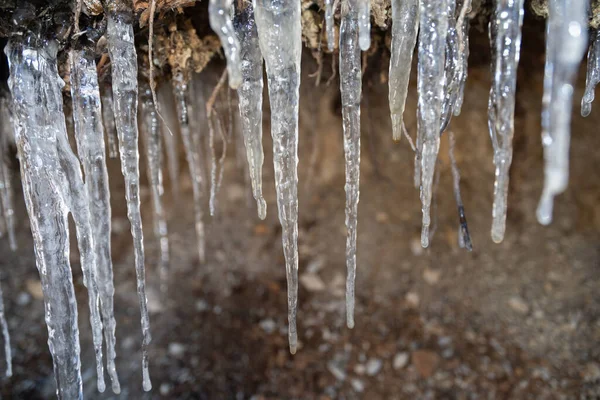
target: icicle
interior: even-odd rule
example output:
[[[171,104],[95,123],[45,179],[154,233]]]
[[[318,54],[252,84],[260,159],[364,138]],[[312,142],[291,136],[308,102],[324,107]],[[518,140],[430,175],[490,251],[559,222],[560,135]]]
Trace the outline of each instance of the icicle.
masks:
[[[457,71],[458,87],[454,105],[454,116],[460,115],[464,97],[464,92],[468,71],[469,43],[469,34],[470,22],[468,15],[471,11],[471,0],[463,0],[462,3],[460,12],[456,22],[456,27],[458,51],[458,60]]]
[[[552,221],[553,197],[563,192],[568,185],[569,163],[570,122],[572,105],[573,87],[579,65],[587,44],[587,9],[588,3],[584,0],[549,0],[549,15],[547,23],[547,40],[542,121],[542,140],[544,148],[545,171],[544,188],[537,211],[537,218],[540,223],[546,225]]]
[[[232,10],[232,4],[233,0],[209,0],[209,22],[212,29],[219,36],[227,61],[227,67],[229,78],[229,84],[232,89],[236,89],[242,82],[242,77],[240,67],[240,45],[234,31],[230,14]]]
[[[164,191],[162,180],[162,145],[159,127],[159,119],[152,98],[151,90],[148,84],[144,84],[140,93],[141,136],[146,155],[147,163],[147,177],[151,187],[153,212],[153,223],[154,233],[159,242],[160,254],[160,261],[159,265],[161,277],[166,277],[166,273],[169,265],[169,245],[167,225],[162,199]]]
[[[367,51],[370,46],[370,36],[371,32],[370,17],[370,0],[358,0],[357,5],[359,32],[359,46],[362,51]]]
[[[0,285],[0,326],[2,333],[4,344],[5,360],[6,364],[6,368],[5,377],[12,377],[12,353],[11,349],[10,338],[7,321],[5,315],[4,305],[3,300],[3,293]]]
[[[277,199],[280,220],[282,227],[282,240],[287,272],[288,294],[289,345],[292,355],[297,351],[297,329],[296,325],[298,278],[298,248],[297,244],[298,226],[297,170],[298,124],[301,49],[302,49],[301,30],[300,1],[292,0],[254,0],[255,15],[261,50],[266,63],[271,111],[271,132],[273,139],[273,151]]]
[[[171,89],[171,85],[164,84],[159,86],[157,94],[163,121],[160,121],[161,135],[163,137],[167,162],[166,161],[173,198],[177,199],[179,195],[179,157],[178,144],[176,134],[178,125],[174,109],[174,103],[173,94]],[[170,127],[171,133],[167,127]]]
[[[453,110],[455,105],[460,83],[460,57],[459,53],[455,14],[456,8],[456,0],[450,0],[447,2],[448,8],[448,31],[446,35],[446,52],[444,70],[444,82],[440,133],[443,133],[447,128],[453,114]]]
[[[102,124],[102,113],[96,66],[93,52],[87,48],[80,50],[72,50],[70,54],[70,71],[71,91],[73,102],[73,116],[78,155],[82,163],[86,179],[85,184],[88,196],[97,268],[97,279],[100,296],[100,306],[103,322],[105,327],[104,331],[107,348],[107,367],[112,383],[113,393],[120,393],[120,386],[116,370],[115,361],[116,354],[115,347],[115,331],[116,323],[114,315],[113,296],[114,296],[113,269],[111,257],[111,214],[109,184],[105,156],[104,134]]]
[[[12,186],[13,174],[9,165],[8,154],[8,144],[13,135],[14,123],[11,113],[11,107],[8,93],[2,93],[2,97],[0,97],[0,121],[3,122],[0,127],[0,200],[2,212],[8,234],[9,244],[12,251],[17,250],[17,244],[15,234],[15,220],[14,211],[13,190]]]
[[[98,307],[98,296],[96,284],[96,270],[88,201],[84,187],[79,162],[72,152],[68,142],[62,104],[61,81],[59,77],[56,62],[57,42],[37,43],[35,37],[28,37],[22,42],[12,39],[6,49],[11,70],[9,85],[13,94],[14,108],[17,125],[15,136],[21,164],[21,173],[25,200],[30,219],[35,248],[36,259],[44,294],[46,321],[49,333],[49,345],[53,358],[58,397],[69,399],[82,397],[77,318],[77,308],[69,259],[68,213],[71,212],[75,223],[83,273],[84,285],[88,288],[90,312],[94,346],[97,360],[98,388],[101,392],[104,388],[102,360],[102,323]]]
[[[125,181],[127,207],[134,244],[135,264],[137,279],[137,288],[141,313],[141,323],[143,336],[142,347],[142,359],[143,387],[146,392],[152,388],[148,368],[148,348],[151,338],[145,288],[145,276],[143,234],[140,210],[139,183],[139,164],[137,110],[137,59],[134,42],[133,28],[131,22],[131,15],[109,13],[107,26],[108,48],[112,66],[112,81],[114,114],[118,136],[122,171]]]
[[[472,244],[469,232],[463,203],[460,191],[460,172],[454,155],[455,143],[455,138],[452,131],[448,131],[449,147],[449,155],[453,178],[453,189],[455,198],[457,205],[459,217],[458,241],[461,248],[466,248],[469,252],[472,251]]]
[[[112,88],[108,85],[102,85],[101,89],[102,115],[103,124],[107,139],[109,158],[116,158],[119,156],[118,149],[118,140],[113,111],[113,103]]]
[[[509,182],[509,172],[512,160],[512,143],[514,131],[514,116],[516,89],[517,71],[519,61],[521,38],[521,28],[523,20],[523,0],[497,0],[495,11],[489,26],[492,55],[492,85],[490,91],[488,110],[488,124],[494,152],[495,176],[493,214],[491,234],[493,241],[498,243],[503,240],[505,228]]]
[[[418,74],[418,136],[417,143],[421,160],[420,174],[421,178],[421,196],[423,219],[421,242],[422,246],[426,248],[429,244],[430,209],[432,196],[432,187],[435,168],[440,142],[440,124],[442,113],[442,104],[444,92],[444,65],[446,45],[446,35],[448,31],[448,0],[420,0],[420,20]]]
[[[333,53],[335,46],[335,36],[334,13],[335,13],[334,6],[334,0],[325,0],[325,18],[326,32],[328,44],[328,50]]]
[[[414,49],[416,42],[419,19],[419,7],[418,0],[392,0],[392,31],[391,54],[389,69],[389,101],[393,133],[393,139],[398,142],[402,136],[402,128],[403,114],[405,106]]]
[[[343,120],[346,181],[345,185],[346,199],[345,219],[347,231],[346,252],[347,277],[346,284],[346,303],[347,325],[350,329],[354,327],[355,284],[356,264],[357,212],[358,214],[360,165],[360,110],[362,78],[361,69],[361,52],[358,45],[359,37],[359,17],[357,4],[358,0],[346,0],[342,5],[342,17],[340,31],[340,51],[339,55],[340,63],[340,84]]]
[[[581,115],[585,117],[589,115],[591,111],[593,101],[595,97],[595,88],[600,81],[600,30],[596,29],[592,29],[591,39],[592,41],[590,45],[587,57],[587,67],[586,86],[585,93],[582,99],[581,106]]]
[[[198,143],[191,137],[188,111],[187,88],[187,83],[181,74],[177,74],[172,78],[173,86],[173,91],[177,113],[179,120],[179,124],[183,141],[192,184],[194,204],[195,226],[199,259],[202,264],[205,260],[205,236],[203,219],[202,200],[202,182],[204,175],[200,167],[200,159]]]
[[[264,157],[262,143],[262,114],[263,72],[263,61],[258,41],[258,35],[254,19],[254,13],[250,5],[244,10],[240,12],[236,21],[236,30],[239,40],[242,45],[240,52],[242,71],[242,85],[238,88],[239,108],[248,165],[252,183],[253,195],[257,203],[259,219],[265,219],[267,206],[262,194],[262,168]]]

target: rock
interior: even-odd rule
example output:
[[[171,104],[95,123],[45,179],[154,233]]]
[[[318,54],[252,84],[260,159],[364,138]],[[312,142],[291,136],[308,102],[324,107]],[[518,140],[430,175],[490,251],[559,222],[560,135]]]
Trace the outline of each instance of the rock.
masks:
[[[375,216],[378,223],[386,223],[389,221],[389,217],[388,214],[382,211],[378,211]]]
[[[167,383],[164,383],[160,385],[160,394],[164,396],[168,395],[170,393],[171,389],[171,385]]]
[[[196,311],[201,312],[209,310],[210,306],[209,307],[208,303],[204,300],[201,299],[196,302],[195,307]]]
[[[351,384],[352,386],[355,391],[360,393],[363,392],[365,387],[363,382],[360,380],[355,378],[351,380]]]
[[[432,270],[428,268],[426,268],[423,274],[423,277],[426,282],[431,285],[434,285],[438,283],[441,275],[441,271],[439,270]]]
[[[171,356],[175,357],[179,357],[183,356],[186,350],[186,348],[183,344],[175,342],[169,343],[168,350],[168,351]]]
[[[36,299],[38,300],[42,300],[43,298],[43,294],[41,282],[38,280],[30,279],[26,281],[26,288],[30,295]]]
[[[420,376],[424,378],[430,377],[437,368],[439,361],[439,356],[434,352],[427,350],[417,350],[412,353],[412,362]]]
[[[392,364],[394,369],[396,370],[404,368],[407,364],[409,359],[409,355],[405,352],[400,352],[402,353],[397,353],[394,357],[393,362]]]
[[[418,294],[414,292],[408,292],[405,297],[408,306],[412,308],[417,308],[419,305],[420,300]]]
[[[511,308],[515,311],[519,313],[524,315],[528,313],[529,311],[529,307],[527,303],[520,297],[516,296],[514,296],[509,299],[508,303]]]
[[[300,282],[304,288],[305,288],[309,291],[314,292],[321,291],[325,290],[326,286],[322,280],[317,274],[313,273],[305,273],[300,276]]]
[[[330,373],[332,373],[337,380],[344,381],[346,377],[346,374],[335,362],[332,361],[328,362],[327,367]]]
[[[364,375],[366,371],[366,369],[365,365],[361,364],[357,364],[354,368],[354,372],[358,375]]]
[[[378,374],[382,368],[383,364],[382,360],[373,358],[367,362],[366,367],[366,371],[367,375],[372,376],[374,376]]]
[[[261,321],[260,321],[259,325],[266,333],[270,334],[274,332],[276,328],[276,323],[271,319],[266,319]]]

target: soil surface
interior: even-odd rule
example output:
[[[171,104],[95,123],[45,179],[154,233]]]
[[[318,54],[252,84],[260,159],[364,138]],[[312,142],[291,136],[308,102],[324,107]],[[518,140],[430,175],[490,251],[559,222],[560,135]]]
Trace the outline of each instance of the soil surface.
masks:
[[[570,185],[556,200],[553,224],[545,228],[536,222],[535,212],[543,181],[540,127],[543,69],[543,25],[529,19],[524,30],[523,53],[519,71],[514,147],[506,237],[502,244],[493,244],[490,234],[494,171],[487,122],[487,104],[490,82],[488,32],[471,31],[470,68],[462,114],[449,125],[457,139],[456,157],[462,174],[461,187],[474,248],[471,254],[457,246],[458,218],[453,194],[447,135],[443,135],[439,165],[440,177],[435,198],[436,232],[429,249],[420,248],[421,215],[418,190],[412,186],[414,155],[406,140],[393,143],[387,101],[387,85],[379,80],[379,72],[387,69],[385,58],[369,57],[364,86],[361,181],[359,216],[356,327],[350,331],[345,325],[344,284],[345,280],[344,169],[338,81],[329,84],[331,58],[325,56],[321,87],[314,87],[315,62],[306,56],[301,93],[299,267],[300,281],[298,323],[300,347],[295,357],[288,352],[285,270],[276,208],[268,108],[265,104],[265,156],[264,189],[269,208],[266,221],[258,220],[235,139],[231,139],[216,216],[210,217],[206,206],[207,261],[200,265],[195,247],[191,186],[182,150],[180,192],[175,199],[166,180],[166,194],[171,250],[170,272],[162,283],[157,265],[158,247],[152,232],[150,194],[147,185],[142,190],[149,300],[153,341],[150,350],[151,393],[142,393],[140,331],[132,247],[118,160],[109,160],[113,210],[113,260],[115,269],[118,371],[123,390],[120,396],[97,392],[87,306],[76,247],[72,244],[72,262],[78,299],[82,347],[82,368],[85,398],[260,399],[291,398],[324,399],[600,399],[600,182],[595,175],[600,169],[599,103],[588,118],[579,117],[579,102],[583,93],[585,64],[580,71],[573,112]],[[29,225],[19,185],[17,199],[19,251],[11,253],[7,241],[0,241],[0,270],[12,343],[14,377],[1,379],[0,392],[3,398],[54,398],[55,386]],[[414,67],[405,119],[410,134],[416,131],[416,75]]]

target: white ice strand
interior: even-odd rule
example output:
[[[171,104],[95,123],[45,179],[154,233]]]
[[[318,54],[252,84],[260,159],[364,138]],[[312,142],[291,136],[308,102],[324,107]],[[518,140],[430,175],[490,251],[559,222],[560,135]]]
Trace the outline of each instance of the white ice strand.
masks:
[[[178,128],[177,117],[174,108],[174,100],[171,85],[167,84],[159,85],[157,93],[158,101],[161,106],[160,111],[163,118],[160,120],[161,135],[163,139],[165,147],[167,169],[170,181],[171,190],[174,199],[178,199],[179,193],[179,153],[177,137]]]
[[[398,142],[402,136],[403,111],[404,112],[410,76],[413,54],[416,43],[419,20],[419,4],[418,0],[392,0],[392,29],[391,56],[389,68],[389,102],[392,125],[393,139]]]
[[[297,329],[296,324],[298,281],[298,202],[297,193],[298,177],[297,173],[298,155],[298,122],[301,50],[302,48],[300,2],[295,0],[254,0],[254,7],[261,51],[266,63],[271,111],[271,132],[273,139],[273,152],[278,209],[282,232],[283,249],[286,262],[288,293],[289,344],[292,355],[297,349]]]
[[[370,19],[371,9],[370,4],[370,0],[357,0],[358,23],[359,35],[359,46],[362,51],[366,51],[369,49],[370,45],[371,28]]]
[[[98,390],[104,390],[104,383],[102,363],[102,323],[98,306],[95,259],[88,201],[81,174],[80,164],[69,145],[62,103],[62,85],[56,64],[57,42],[39,43],[34,37],[11,40],[6,50],[10,66],[9,86],[13,96],[16,125],[15,137],[19,154],[24,195],[32,230],[37,265],[40,275],[45,305],[45,317],[49,335],[48,343],[53,359],[58,398],[63,399],[82,398],[82,385],[80,367],[80,348],[77,321],[77,304],[74,291],[69,256],[68,215],[71,211],[75,223],[84,281],[88,290],[93,339],[97,362]]]
[[[104,333],[107,349],[107,368],[112,384],[113,393],[120,393],[120,387],[115,364],[116,353],[115,348],[116,343],[115,332],[113,268],[111,256],[111,213],[109,183],[107,170],[102,119],[101,101],[94,55],[91,49],[84,48],[80,50],[71,50],[69,57],[70,65],[70,76],[74,126],[75,136],[79,158],[82,162],[86,180],[85,185],[88,197],[97,269],[97,279],[100,298],[100,307],[104,328]]]
[[[356,263],[356,251],[359,193],[360,163],[360,106],[362,90],[361,57],[361,51],[358,44],[359,40],[359,17],[357,4],[358,0],[345,0],[342,6],[342,15],[340,31],[339,59],[340,63],[340,83],[344,138],[343,136],[345,159],[345,189],[346,195],[345,222],[347,230],[346,253],[347,276],[346,283],[346,309],[347,327],[354,328],[355,289]]]
[[[521,30],[523,19],[523,0],[496,0],[495,10],[489,24],[492,59],[491,69],[492,79],[488,107],[488,124],[494,152],[495,177],[491,235],[494,242],[499,243],[503,240],[505,230],[509,181],[509,172],[512,160],[513,149],[512,145],[514,130],[514,117],[516,90],[517,72],[520,54],[521,36]]]
[[[108,152],[110,158],[116,158],[119,156],[118,149],[118,140],[113,111],[113,103],[112,88],[108,85],[102,85],[100,89],[102,106],[102,118],[107,140]]]
[[[537,211],[537,218],[540,223],[546,225],[552,221],[553,201],[554,197],[564,191],[568,185],[569,167],[570,125],[574,85],[579,65],[587,45],[587,10],[588,4],[586,0],[549,0],[549,14],[547,22],[547,39],[542,120],[542,141],[544,148],[544,188]]]
[[[334,0],[325,0],[325,18],[326,32],[328,44],[328,51],[333,52],[335,45],[335,35],[334,12],[335,14],[334,5]]]
[[[458,60],[457,69],[458,87],[454,104],[454,116],[460,115],[464,97],[464,92],[468,71],[469,43],[469,36],[470,20],[468,16],[472,8],[472,0],[463,0],[461,5],[459,14],[456,21],[456,27],[458,50]]]
[[[469,251],[472,251],[472,244],[470,236],[463,202],[460,191],[460,173],[454,153],[455,145],[456,144],[454,134],[452,131],[448,131],[449,149],[449,158],[451,163],[451,167],[453,179],[453,189],[459,217],[458,238],[458,243],[460,248],[464,248]]]
[[[146,156],[147,166],[147,177],[150,184],[153,210],[153,223],[154,233],[159,242],[160,258],[159,267],[161,278],[166,278],[166,274],[169,266],[169,244],[167,224],[162,199],[164,192],[162,173],[162,146],[158,115],[152,99],[152,94],[148,83],[142,87],[140,95],[141,135]]]
[[[456,26],[456,20],[455,16],[456,10],[456,0],[450,0],[447,2],[448,8],[448,31],[446,35],[446,52],[444,70],[444,96],[442,104],[442,112],[440,128],[440,134],[446,130],[450,122],[456,102],[460,83],[460,64],[461,62],[458,45],[458,36]]]
[[[10,338],[7,321],[5,315],[5,311],[3,299],[3,293],[0,285],[0,330],[1,328],[4,344],[4,350],[5,356],[6,368],[5,377],[12,377],[12,353],[11,349]]]
[[[242,84],[237,90],[239,102],[239,112],[247,159],[252,185],[252,193],[257,203],[258,215],[261,220],[266,218],[267,206],[262,193],[262,168],[264,157],[262,144],[263,62],[252,7],[248,6],[245,10],[241,11],[236,18],[236,32],[242,47],[240,51],[242,76]]]
[[[0,120],[2,123],[0,127],[0,202],[2,214],[8,235],[9,245],[12,251],[17,250],[17,244],[15,234],[15,218],[13,194],[12,182],[13,178],[13,173],[10,167],[9,162],[8,146],[14,135],[14,123],[12,115],[9,94],[0,98]]]
[[[585,117],[590,114],[592,107],[592,103],[595,97],[595,88],[600,82],[600,30],[594,28],[591,33],[591,42],[587,57],[587,65],[586,88],[581,104],[581,115]]]
[[[446,46],[446,35],[448,31],[448,0],[420,0],[420,20],[418,72],[418,142],[420,157],[421,197],[423,218],[422,225],[421,244],[425,249],[429,244],[429,227],[431,223],[430,212],[433,181],[440,140],[440,124],[442,113],[442,103],[444,95],[444,65]]]
[[[145,284],[144,252],[142,222],[140,210],[140,186],[137,115],[138,92],[137,79],[137,60],[131,15],[121,14],[109,14],[107,27],[108,49],[111,61],[113,98],[113,102],[116,128],[118,134],[122,173],[125,179],[125,191],[128,213],[134,245],[135,264],[137,280],[137,288],[141,313],[141,324],[143,337],[142,344],[142,356],[143,390],[148,391],[152,388],[148,368],[148,349],[151,339]]]
[[[232,89],[236,89],[242,82],[242,77],[240,67],[240,44],[234,32],[231,16],[233,0],[209,0],[209,21],[211,29],[219,36],[227,61],[227,68],[229,79],[229,84]],[[281,38],[282,41],[287,38]]]
[[[196,236],[199,259],[202,264],[205,260],[205,232],[203,218],[203,195],[202,191],[204,175],[204,171],[201,169],[199,149],[197,141],[193,140],[190,127],[190,120],[188,112],[188,85],[181,74],[177,74],[172,78],[173,86],[173,92],[175,100],[175,106],[179,120],[179,124],[192,184]]]

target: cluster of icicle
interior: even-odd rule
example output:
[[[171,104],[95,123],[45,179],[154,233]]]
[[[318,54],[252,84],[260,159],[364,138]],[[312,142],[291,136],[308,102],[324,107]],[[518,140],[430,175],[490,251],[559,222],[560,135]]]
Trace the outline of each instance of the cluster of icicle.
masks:
[[[199,260],[205,259],[202,199],[207,190],[198,129],[192,129],[201,93],[180,74],[173,75],[171,91],[159,91],[159,104],[175,103],[175,116],[166,110],[161,117],[148,81],[138,78],[131,13],[108,13],[107,35],[112,74],[112,87],[99,85],[92,45],[82,40],[69,54],[72,103],[77,157],[69,147],[57,61],[58,43],[28,33],[11,38],[6,49],[10,65],[9,92],[3,92],[0,98],[1,131],[0,144],[0,233],[7,232],[11,248],[16,248],[10,170],[6,156],[8,143],[13,139],[17,146],[24,195],[33,233],[36,259],[44,294],[50,348],[60,398],[82,398],[77,311],[69,259],[68,213],[74,218],[85,284],[88,294],[99,391],[105,390],[102,344],[106,344],[106,364],[115,394],[121,391],[115,367],[115,323],[113,301],[114,290],[110,243],[111,217],[106,158],[120,156],[134,250],[143,337],[142,346],[143,388],[150,391],[147,348],[151,339],[146,302],[138,143],[138,120],[148,164],[155,233],[160,243],[160,270],[164,272],[169,264],[169,245],[162,199],[162,145],[166,147],[168,173],[175,185],[178,176],[176,151],[172,136],[163,128],[176,116],[192,181]],[[298,127],[301,45],[301,9],[299,0],[257,0],[235,11],[231,0],[209,0],[210,25],[222,40],[230,87],[237,90],[240,118],[253,194],[257,203],[259,218],[265,219],[267,208],[262,193],[263,150],[262,145],[263,59],[265,64],[269,94],[277,202],[288,283],[289,346],[292,353],[297,351],[298,237]],[[459,184],[460,177],[454,156],[455,136],[448,128],[452,116],[460,115],[467,73],[470,0],[392,0],[392,36],[389,72],[389,103],[394,141],[407,134],[403,120],[414,48],[418,46],[418,129],[415,150],[415,180],[422,202],[422,247],[428,247],[431,237],[431,209],[441,135],[447,131],[459,220],[458,240],[461,247],[472,250]],[[583,0],[550,0],[543,104],[544,188],[537,214],[541,224],[551,222],[553,198],[567,187],[571,107],[576,73],[587,44],[587,2]],[[492,84],[489,99],[488,123],[494,154],[495,178],[491,236],[496,243],[504,238],[513,137],[516,84],[523,17],[523,0],[497,0],[490,22]],[[343,137],[346,165],[347,286],[347,327],[354,327],[357,222],[360,166],[361,53],[370,47],[370,0],[341,0],[339,52]],[[595,87],[600,80],[600,33],[594,30],[588,56],[587,86],[581,109],[584,116],[590,113]],[[212,145],[211,107],[206,108],[212,151],[210,214],[214,214],[214,197],[220,179]],[[325,27],[330,51],[335,49],[334,0],[325,0]],[[0,320],[8,361],[7,376],[11,373],[7,328],[0,296]]]

